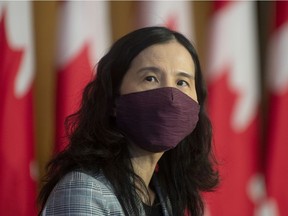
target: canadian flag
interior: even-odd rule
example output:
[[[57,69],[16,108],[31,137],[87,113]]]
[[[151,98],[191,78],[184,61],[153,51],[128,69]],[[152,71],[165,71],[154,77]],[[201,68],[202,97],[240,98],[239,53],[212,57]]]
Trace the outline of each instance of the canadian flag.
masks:
[[[0,2],[0,192],[0,215],[15,216],[31,216],[36,215],[36,188],[34,160],[33,114],[32,89],[34,78],[34,57],[32,11],[31,2]]]
[[[192,15],[193,4],[188,1],[143,1],[138,3],[139,8],[138,27],[155,26],[165,26],[173,30],[176,30],[182,33],[190,39],[194,39],[194,33],[193,24],[194,24]]]
[[[57,143],[56,150],[61,150],[66,146],[65,133],[64,121],[67,116],[73,113],[78,109],[81,98],[82,91],[87,83],[91,80],[97,62],[101,56],[105,54],[106,49],[110,43],[110,28],[109,1],[66,1],[60,3],[57,54],[58,79],[57,84],[57,97],[56,120],[57,127],[56,134],[56,141]]]
[[[207,194],[207,204],[211,216],[246,216],[253,215],[254,206],[258,201],[259,192],[254,190],[257,186],[258,178],[259,148],[259,92],[257,42],[256,31],[257,27],[256,23],[257,19],[255,2],[249,1],[216,1],[213,3],[214,9],[211,24],[209,58],[209,63],[207,71],[208,87],[208,108],[212,123],[214,135],[215,153],[219,164],[220,178],[220,185],[216,192]]]
[[[275,18],[274,27],[271,36],[269,45],[267,62],[268,74],[268,85],[270,93],[269,108],[268,130],[267,131],[268,135],[267,168],[266,172],[267,178],[267,193],[269,201],[276,204],[272,216],[281,216],[288,215],[288,210],[287,206],[288,202],[288,190],[287,186],[288,176],[287,156],[288,152],[288,119],[287,115],[288,107],[288,2],[282,1],[274,1],[275,11]]]

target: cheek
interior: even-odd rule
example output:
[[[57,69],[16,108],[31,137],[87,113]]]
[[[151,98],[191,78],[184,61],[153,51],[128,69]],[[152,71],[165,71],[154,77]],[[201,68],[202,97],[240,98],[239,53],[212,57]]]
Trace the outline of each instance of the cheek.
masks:
[[[197,91],[196,93],[196,88],[192,89],[191,90],[190,88],[189,93],[187,93],[191,98],[197,102],[198,102]]]
[[[124,77],[120,87],[120,94],[122,95],[135,92],[139,91],[139,86],[137,82],[134,77],[129,76],[125,76],[127,77]]]
[[[130,83],[125,80],[123,80],[120,88],[120,94],[122,95],[130,93],[133,88]]]
[[[192,94],[192,99],[196,101],[197,103],[198,101],[198,99],[196,91],[195,91],[193,95]]]

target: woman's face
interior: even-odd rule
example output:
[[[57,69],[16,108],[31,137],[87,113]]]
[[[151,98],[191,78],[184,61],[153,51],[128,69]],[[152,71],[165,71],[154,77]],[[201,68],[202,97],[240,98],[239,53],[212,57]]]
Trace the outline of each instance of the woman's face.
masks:
[[[175,40],[166,43],[153,45],[145,49],[136,56],[131,63],[131,65],[124,77],[120,89],[120,95],[165,87],[175,87],[196,101],[198,101],[195,86],[195,72],[193,59],[184,46],[183,46]]]

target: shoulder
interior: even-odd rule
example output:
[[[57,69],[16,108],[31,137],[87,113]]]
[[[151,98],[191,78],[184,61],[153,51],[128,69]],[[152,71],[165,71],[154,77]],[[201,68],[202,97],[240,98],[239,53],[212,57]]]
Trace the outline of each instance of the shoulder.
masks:
[[[43,215],[124,215],[120,204],[117,198],[114,193],[112,188],[109,182],[101,172],[93,176],[89,174],[79,171],[74,171],[69,173],[60,180],[51,193],[48,199],[44,210]]]
[[[109,182],[101,172],[97,174],[93,175],[80,171],[72,171],[64,176],[55,187],[54,190],[55,191],[61,192],[63,190],[71,190],[75,189],[79,190],[76,192],[81,192],[79,191],[84,190],[89,189],[91,193],[94,192],[97,194],[105,196],[108,195],[114,195],[114,193],[111,186]]]

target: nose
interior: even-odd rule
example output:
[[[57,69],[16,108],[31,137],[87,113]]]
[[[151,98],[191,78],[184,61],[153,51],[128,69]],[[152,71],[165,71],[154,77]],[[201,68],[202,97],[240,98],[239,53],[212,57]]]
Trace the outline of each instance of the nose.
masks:
[[[172,78],[166,77],[165,78],[161,83],[161,87],[177,87]]]

